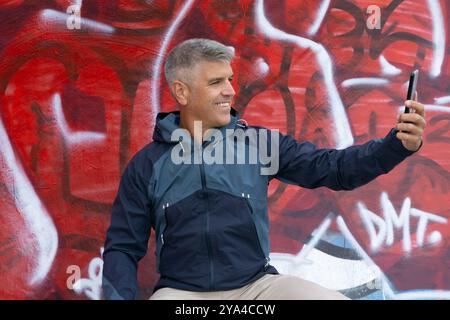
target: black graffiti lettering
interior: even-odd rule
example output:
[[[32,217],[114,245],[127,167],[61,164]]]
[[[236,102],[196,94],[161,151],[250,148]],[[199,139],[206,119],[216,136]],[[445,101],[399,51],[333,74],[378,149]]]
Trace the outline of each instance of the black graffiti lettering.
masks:
[[[443,142],[450,143],[450,115],[444,114],[442,115],[436,116],[432,118],[429,122],[430,126],[434,126],[436,124],[440,122],[446,122],[446,125],[443,126],[433,131],[426,136],[428,142]]]

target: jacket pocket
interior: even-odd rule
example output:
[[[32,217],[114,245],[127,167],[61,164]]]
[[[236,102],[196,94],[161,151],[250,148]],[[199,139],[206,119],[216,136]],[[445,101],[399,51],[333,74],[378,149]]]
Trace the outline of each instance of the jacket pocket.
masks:
[[[253,227],[254,233],[255,234],[259,249],[260,249],[260,254],[265,257],[266,262],[266,266],[268,265],[268,261],[271,260],[267,257],[266,257],[263,251],[261,243],[259,239],[259,235],[258,234],[256,225],[254,221],[255,217],[254,216],[254,212],[252,207],[250,203],[250,197],[246,197],[248,198],[244,198],[244,200],[247,206],[250,213],[251,219],[253,223]]]

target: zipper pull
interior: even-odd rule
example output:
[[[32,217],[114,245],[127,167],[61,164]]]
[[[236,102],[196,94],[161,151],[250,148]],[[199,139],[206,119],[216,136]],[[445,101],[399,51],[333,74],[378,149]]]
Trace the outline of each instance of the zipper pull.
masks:
[[[179,139],[178,143],[179,143],[182,150],[183,155],[184,157],[185,151],[182,141],[182,137],[179,137]]]
[[[164,238],[162,233],[161,235],[161,240],[163,246],[164,244]]]

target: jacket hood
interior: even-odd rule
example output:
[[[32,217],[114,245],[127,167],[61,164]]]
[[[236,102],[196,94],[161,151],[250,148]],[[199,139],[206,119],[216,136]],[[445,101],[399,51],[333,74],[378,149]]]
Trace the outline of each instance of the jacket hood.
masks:
[[[156,122],[154,131],[153,136],[153,141],[156,141],[168,143],[176,143],[179,141],[171,141],[171,137],[174,130],[179,129],[180,117],[180,111],[174,111],[172,112],[166,112],[158,113],[156,118]],[[239,119],[239,115],[237,111],[231,108],[230,113],[230,123],[223,127],[217,129],[224,131],[227,129],[234,129],[238,124]]]

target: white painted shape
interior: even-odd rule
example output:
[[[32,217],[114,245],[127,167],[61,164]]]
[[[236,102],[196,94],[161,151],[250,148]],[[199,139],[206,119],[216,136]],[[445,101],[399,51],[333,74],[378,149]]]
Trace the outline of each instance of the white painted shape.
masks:
[[[305,263],[306,259],[306,258],[323,236],[328,229],[333,219],[333,215],[334,214],[330,213],[313,233],[313,237],[312,238],[303,248],[299,253],[296,258],[297,259],[293,262],[297,265],[299,265]]]
[[[427,240],[428,240],[428,244],[433,245],[439,244],[442,240],[442,236],[440,232],[437,231],[433,231],[429,236]]]
[[[426,104],[424,105],[426,113],[428,111],[434,111],[447,113],[450,112],[450,106],[446,106],[432,105]],[[404,110],[405,106],[403,105],[398,107],[398,114],[400,114],[404,112]]]
[[[444,97],[434,98],[434,99],[437,104],[439,104],[450,103],[450,96],[442,96]]]
[[[413,208],[411,210],[411,215],[417,217],[419,217],[419,220],[417,228],[417,237],[416,241],[418,246],[421,247],[424,245],[424,239],[426,230],[428,223],[428,221],[431,221],[443,224],[447,224],[448,220],[447,219],[437,215],[417,209]]]
[[[163,38],[162,43],[158,52],[156,60],[153,66],[152,81],[151,87],[151,91],[153,114],[155,115],[161,110],[160,105],[160,97],[159,93],[161,80],[160,78],[161,70],[163,67],[163,60],[165,56],[169,44],[173,37],[175,32],[195,1],[196,0],[187,0],[181,8],[174,21],[170,26],[166,34]]]
[[[307,32],[308,35],[311,36],[315,35],[322,24],[323,21],[330,5],[331,0],[323,0],[322,3],[318,9],[316,19]]]
[[[428,105],[428,104],[423,106],[425,106],[425,111],[435,111],[446,112],[450,112],[450,106],[444,106]]]
[[[430,74],[431,77],[437,77],[440,75],[445,56],[446,43],[445,26],[442,11],[439,0],[427,0],[428,6],[430,10],[431,14],[431,18],[433,25],[433,34],[434,54],[431,67]]]
[[[62,108],[61,96],[57,93],[53,95],[52,103],[52,107],[56,122],[59,129],[65,141],[68,142],[69,146],[73,144],[80,144],[98,141],[103,141],[106,139],[106,135],[102,133],[86,131],[78,132],[73,133],[69,127],[66,121]]]
[[[372,252],[376,252],[380,248],[383,243],[386,236],[387,230],[385,221],[379,216],[373,212],[367,209],[367,207],[361,202],[357,202],[357,208],[361,218],[369,234]],[[375,225],[378,229],[378,233],[375,227]]]
[[[380,65],[382,70],[382,74],[390,76],[393,76],[401,74],[402,70],[389,63],[386,58],[382,55],[380,55],[379,60]]]
[[[78,294],[84,293],[89,299],[94,300],[100,300],[102,291],[102,283],[103,265],[104,263],[102,259],[98,257],[94,257],[90,262],[88,268],[88,278],[82,278],[76,281],[73,286],[73,290]],[[100,250],[101,257],[102,256],[104,249],[103,246]]]
[[[348,79],[342,82],[342,86],[346,88],[348,87],[357,86],[382,86],[390,84],[388,83],[390,82],[386,79],[380,78],[351,78],[353,79]]]
[[[366,262],[372,268],[378,268],[380,271],[380,279],[381,281],[383,294],[387,296],[390,300],[395,298],[395,294],[393,290],[390,286],[387,278],[381,270],[364,250],[356,240],[353,235],[348,228],[342,216],[338,216],[336,219],[336,222],[340,231],[349,242],[354,249],[362,258],[362,260]]]
[[[273,27],[267,19],[264,12],[264,0],[257,0],[255,7],[255,15],[256,25],[260,32],[266,36],[273,39],[285,41],[293,43],[300,47],[307,48],[313,51],[315,55],[321,70],[331,106],[332,117],[334,121],[333,126],[334,124],[336,147],[338,149],[343,149],[353,144],[354,140],[350,127],[346,111],[334,82],[333,73],[333,69],[331,59],[327,51],[322,45],[305,38],[289,34]]]
[[[405,198],[401,210],[400,215],[398,217],[395,209],[386,192],[382,192],[380,201],[383,213],[387,228],[386,245],[391,246],[394,241],[394,227],[398,229],[402,228],[403,234],[403,248],[406,253],[411,251],[410,223],[410,215],[411,201],[409,197]]]
[[[269,71],[269,67],[267,63],[261,58],[257,58],[255,62],[255,64],[257,72],[257,76],[259,77],[263,77],[267,75]]]
[[[272,265],[282,274],[287,274],[297,276],[301,278],[318,284],[324,287],[334,290],[340,290],[352,288],[363,285],[376,279],[375,275],[373,271],[373,267],[361,260],[351,260],[334,257],[314,248],[309,251],[307,258],[313,263],[297,265],[298,256],[294,255],[279,253],[271,253],[270,257]]]
[[[45,9],[40,12],[40,18],[46,22],[63,23],[66,27],[66,22],[70,15],[51,9]],[[95,20],[83,18],[81,16],[81,25],[92,31],[105,33],[110,34],[115,33],[115,28],[106,24],[94,21]]]
[[[380,271],[380,277],[382,282],[383,288],[383,292],[388,299],[450,299],[450,291],[442,290],[420,290],[422,289],[411,291],[399,292],[395,292],[389,284],[390,282],[386,275]],[[350,243],[351,245],[367,264],[371,265],[376,266],[374,262],[368,254],[364,250],[356,240],[353,235],[348,228],[342,216],[337,216],[336,222],[340,231],[344,236]]]
[[[30,285],[38,284],[44,280],[51,268],[58,248],[58,236],[56,228],[51,218],[44,205],[35,191],[20,162],[15,155],[10,141],[2,121],[0,121],[0,152],[1,174],[9,192],[14,200],[17,208],[24,220],[26,227],[31,233],[34,241],[26,242],[34,249],[29,252],[37,251],[36,256],[33,260],[34,265],[29,280]]]

